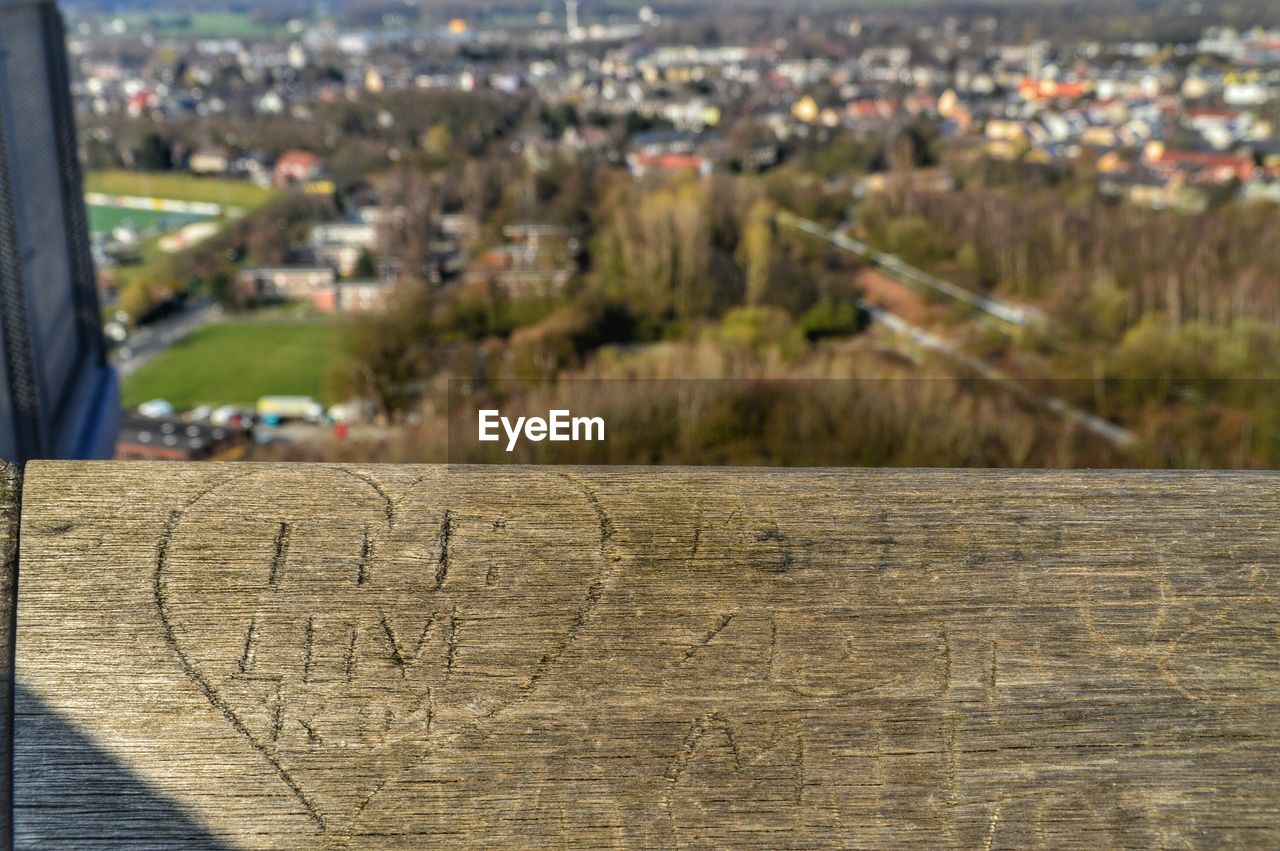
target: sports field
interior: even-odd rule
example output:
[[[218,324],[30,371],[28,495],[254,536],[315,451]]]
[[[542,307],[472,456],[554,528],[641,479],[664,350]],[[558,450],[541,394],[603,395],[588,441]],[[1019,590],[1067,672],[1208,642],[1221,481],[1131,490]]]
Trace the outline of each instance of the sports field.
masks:
[[[157,35],[206,38],[233,38],[254,39],[271,37],[280,33],[284,28],[267,24],[254,19],[248,12],[240,11],[182,12],[145,11],[141,12],[127,12],[120,16],[131,33],[151,32]]]
[[[182,201],[208,202],[251,211],[264,205],[273,196],[273,190],[242,181],[200,177],[183,173],[154,173],[113,170],[93,172],[85,177],[85,191],[116,195],[155,198]]]
[[[90,204],[87,208],[90,228],[93,233],[108,233],[122,226],[131,225],[140,233],[174,230],[192,222],[203,220],[205,217],[195,215],[151,210],[141,210],[111,206]]]
[[[245,181],[205,178],[183,173],[151,173],[120,170],[90,172],[85,178],[85,192],[105,195],[217,204],[224,208],[223,217],[254,212],[268,203],[274,197],[274,191]],[[91,229],[98,233],[125,219],[133,219],[141,231],[150,231],[139,245],[140,263],[122,266],[113,272],[121,288],[128,288],[139,282],[146,282],[156,271],[156,264],[164,262],[167,256],[159,244],[164,234],[151,228],[158,218],[176,220],[176,226],[162,229],[169,231],[208,217],[162,211],[90,205],[89,212]]]
[[[201,405],[233,404],[251,407],[264,395],[302,395],[326,402],[325,373],[338,354],[340,326],[337,322],[261,321],[228,321],[205,327],[161,354],[125,381],[123,391],[125,405],[130,408],[152,399],[166,399],[181,411]]]

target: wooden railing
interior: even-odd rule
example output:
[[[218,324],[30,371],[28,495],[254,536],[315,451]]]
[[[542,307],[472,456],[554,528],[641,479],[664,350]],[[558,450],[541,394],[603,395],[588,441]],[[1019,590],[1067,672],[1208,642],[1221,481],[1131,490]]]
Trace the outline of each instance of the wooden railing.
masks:
[[[24,472],[17,593],[12,826],[17,847],[421,847],[489,843],[504,847],[1216,847],[1280,845],[1280,477],[1269,474],[71,464],[35,463]],[[11,539],[11,510],[0,507],[0,537]]]

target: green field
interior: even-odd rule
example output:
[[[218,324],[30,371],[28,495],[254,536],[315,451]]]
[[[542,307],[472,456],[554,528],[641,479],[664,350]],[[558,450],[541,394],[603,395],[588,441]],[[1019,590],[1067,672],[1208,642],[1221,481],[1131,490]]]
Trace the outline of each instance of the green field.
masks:
[[[274,190],[257,186],[248,182],[199,177],[180,173],[153,173],[112,170],[88,173],[85,178],[85,191],[114,195],[157,198],[169,200],[214,203],[237,208],[249,213],[261,208],[274,197]],[[125,288],[154,276],[159,263],[165,262],[166,255],[158,248],[160,233],[142,240],[139,249],[142,263],[120,267],[113,272],[121,287]],[[113,227],[118,214],[122,218],[142,216],[144,222],[150,214],[146,211],[118,210],[114,208],[97,208],[111,212],[97,212],[90,206],[91,229],[98,232],[102,226]],[[171,215],[167,213],[155,213],[162,217]]]
[[[157,230],[164,231],[174,230],[189,223],[204,220],[202,216],[150,210],[140,210],[109,206],[89,205],[87,209],[91,232],[97,233],[107,233],[126,224],[130,224],[141,233]]]
[[[85,179],[85,191],[108,194],[156,198],[171,200],[207,202],[246,209],[251,211],[264,205],[273,196],[273,190],[244,181],[207,178],[181,173],[155,173],[114,170],[88,173]]]
[[[246,12],[140,12],[122,15],[130,32],[151,32],[159,35],[208,38],[235,38],[252,39],[269,37],[280,32],[281,28],[267,25],[255,20]]]
[[[229,321],[205,327],[170,348],[125,381],[123,391],[125,406],[131,408],[151,399],[165,399],[181,410],[203,405],[232,404],[252,407],[262,395],[302,395],[327,403],[324,374],[337,355],[340,326],[334,322]]]

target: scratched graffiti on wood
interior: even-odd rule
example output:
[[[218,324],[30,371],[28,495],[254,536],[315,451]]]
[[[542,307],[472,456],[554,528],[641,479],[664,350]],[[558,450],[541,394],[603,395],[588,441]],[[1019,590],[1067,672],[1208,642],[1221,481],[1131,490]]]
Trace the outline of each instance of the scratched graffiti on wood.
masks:
[[[223,717],[274,767],[321,829],[354,818],[389,779],[424,756],[434,741],[480,724],[535,687],[577,634],[597,599],[609,565],[601,522],[586,486],[567,477],[549,480],[545,492],[556,507],[532,518],[511,500],[449,499],[437,475],[413,482],[393,499],[372,479],[344,470],[309,473],[255,472],[202,492],[169,515],[157,547],[154,588],[157,614],[166,640],[185,673]],[[256,494],[249,512],[240,494]]]
[[[323,846],[441,843],[796,847],[926,843],[957,847],[1273,844],[1280,836],[1280,480],[1273,476],[848,471],[818,472],[395,467],[40,465],[28,470],[18,634],[15,828],[20,846],[162,837],[164,845]],[[67,728],[95,743],[93,751],[57,746]],[[108,769],[131,778],[110,793],[94,784]]]

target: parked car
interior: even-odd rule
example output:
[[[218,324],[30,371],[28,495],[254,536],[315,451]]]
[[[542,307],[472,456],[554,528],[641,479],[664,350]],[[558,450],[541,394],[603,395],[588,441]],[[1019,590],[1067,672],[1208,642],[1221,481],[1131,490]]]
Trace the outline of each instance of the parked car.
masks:
[[[156,399],[144,403],[138,406],[138,412],[141,416],[153,419],[160,419],[174,416],[175,412],[174,406],[166,400],[160,399]]]
[[[212,425],[239,429],[247,429],[252,428],[255,418],[252,412],[233,405],[224,405],[213,410],[209,416],[209,420]]]
[[[267,396],[259,399],[257,405],[257,415],[261,421],[271,424],[276,424],[289,420],[301,420],[313,423],[319,423],[324,419],[325,413],[323,406],[310,397],[294,396]]]

